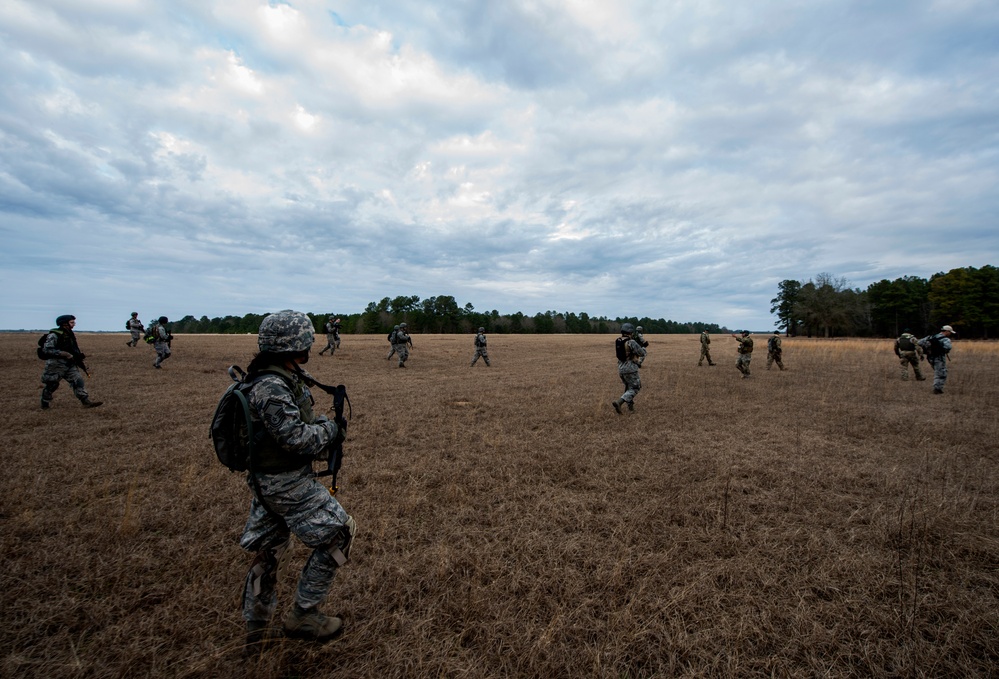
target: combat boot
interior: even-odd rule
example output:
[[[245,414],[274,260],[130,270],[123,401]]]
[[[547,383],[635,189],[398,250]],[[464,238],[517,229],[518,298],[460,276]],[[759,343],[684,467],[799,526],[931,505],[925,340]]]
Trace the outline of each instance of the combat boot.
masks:
[[[48,400],[42,399],[41,402],[41,409],[50,409],[50,404]]]
[[[630,412],[634,412],[634,405],[633,401],[626,401],[627,407]]]
[[[101,401],[93,401],[88,398],[81,400],[81,404],[86,408],[93,408],[101,406],[104,403]]]
[[[322,613],[317,608],[306,610],[295,604],[293,608],[284,619],[284,631],[287,637],[313,640],[323,642],[331,640],[339,636],[343,630],[343,622],[341,618],[336,616],[328,616]]]
[[[620,415],[622,414],[621,405],[625,401],[619,398],[612,402],[612,405],[617,414]]]

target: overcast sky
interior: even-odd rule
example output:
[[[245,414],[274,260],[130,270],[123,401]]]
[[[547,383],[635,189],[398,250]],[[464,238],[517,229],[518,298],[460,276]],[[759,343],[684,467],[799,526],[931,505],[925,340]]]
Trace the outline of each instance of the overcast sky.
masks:
[[[350,314],[383,297],[450,295],[480,311],[567,311],[713,322],[733,328],[771,329],[770,301],[782,279],[808,280],[825,271],[861,289],[876,280],[999,263],[999,2],[977,1],[449,0],[2,0],[0,18],[0,328],[48,328],[60,313],[76,313],[79,330],[120,329],[131,310],[142,318],[260,313],[284,308]]]

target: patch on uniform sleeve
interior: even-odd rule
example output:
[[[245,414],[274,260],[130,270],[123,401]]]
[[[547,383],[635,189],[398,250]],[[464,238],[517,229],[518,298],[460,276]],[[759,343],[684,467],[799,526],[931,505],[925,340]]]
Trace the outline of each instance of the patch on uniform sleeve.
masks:
[[[260,412],[261,419],[272,427],[276,427],[282,420],[284,416],[284,405],[279,401],[268,398]]]

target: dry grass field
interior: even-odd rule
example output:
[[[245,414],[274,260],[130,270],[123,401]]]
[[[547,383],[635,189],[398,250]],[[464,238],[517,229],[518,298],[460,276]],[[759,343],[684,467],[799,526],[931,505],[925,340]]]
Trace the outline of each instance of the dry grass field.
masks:
[[[956,341],[946,395],[932,396],[930,382],[901,381],[889,341],[784,339],[786,372],[765,371],[765,350],[756,351],[751,380],[738,378],[734,339],[714,336],[716,367],[697,367],[697,336],[652,336],[635,413],[616,416],[609,403],[621,393],[611,336],[490,336],[492,367],[470,366],[473,336],[418,336],[406,371],[385,360],[385,337],[346,335],[335,358],[314,356],[307,367],[321,381],[347,384],[354,409],[338,497],[360,526],[349,564],[339,572],[326,610],[345,614],[347,631],[325,647],[287,639],[254,660],[243,658],[239,595],[251,556],[237,547],[250,496],[240,477],[217,464],[208,437],[208,425],[231,363],[246,366],[255,349],[255,336],[179,336],[163,371],[152,370],[153,350],[125,347],[126,335],[79,335],[93,374],[86,385],[103,408],[84,410],[63,383],[49,412],[38,409],[42,363],[34,357],[35,334],[0,336],[0,410],[5,431],[0,488],[0,611],[0,674],[9,677],[670,677],[674,676],[983,677],[999,673],[999,344]],[[281,615],[307,550],[297,543],[282,580]],[[317,393],[321,411],[330,397]]]

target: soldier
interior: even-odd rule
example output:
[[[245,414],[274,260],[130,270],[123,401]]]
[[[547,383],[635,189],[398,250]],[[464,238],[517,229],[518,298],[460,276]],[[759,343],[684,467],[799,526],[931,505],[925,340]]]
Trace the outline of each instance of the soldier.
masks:
[[[634,399],[641,387],[641,382],[639,374],[640,365],[639,360],[646,355],[645,349],[633,339],[634,327],[631,323],[622,323],[621,328],[621,336],[615,340],[615,346],[619,375],[626,389],[622,396],[611,403],[617,414],[622,414],[621,405],[626,403],[629,411],[634,411]]]
[[[56,320],[56,326],[45,337],[44,343],[39,349],[39,357],[44,357],[46,361],[41,378],[43,385],[40,404],[42,409],[49,409],[54,393],[58,388],[61,380],[65,380],[73,389],[75,395],[84,407],[91,408],[100,406],[103,402],[90,400],[83,378],[80,373],[81,368],[87,373],[84,363],[85,356],[80,350],[73,329],[76,324],[76,317],[72,315],[61,315]]]
[[[474,366],[478,359],[482,357],[487,367],[490,367],[490,362],[487,350],[487,340],[484,327],[479,327],[474,341],[475,351],[473,358],[471,362],[471,366]]]
[[[939,333],[922,339],[918,342],[923,348],[927,360],[934,369],[933,393],[938,395],[943,394],[943,390],[947,377],[947,363],[949,359],[949,353],[952,347],[950,337],[957,334],[950,325],[944,325]]]
[[[405,363],[409,356],[409,351],[413,344],[410,336],[407,331],[407,323],[404,322],[399,324],[399,328],[395,335],[395,340],[394,349],[398,356],[398,368],[406,368]]]
[[[333,443],[344,437],[347,428],[313,412],[312,399],[301,365],[307,363],[314,336],[312,321],[305,313],[287,310],[266,316],[259,327],[258,342],[259,352],[251,361],[247,374],[257,377],[247,396],[254,430],[260,432],[255,449],[253,470],[246,475],[252,494],[250,512],[239,545],[256,554],[245,580],[242,606],[247,628],[247,649],[257,651],[274,634],[268,630],[277,606],[276,583],[280,561],[289,544],[292,533],[313,550],[300,575],[292,608],[283,619],[284,635],[323,642],[341,635],[343,619],[323,614],[318,608],[329,593],[337,569],[346,563],[356,528],[355,522],[313,473],[312,461],[324,459]]]
[[[396,340],[397,334],[400,328],[400,325],[395,325],[391,331],[388,336],[388,340],[390,343],[391,347],[390,351],[386,357],[386,360],[389,360],[397,351],[396,344]]]
[[[340,319],[336,318],[330,317],[324,327],[327,341],[326,346],[318,354],[323,355],[326,350],[330,350],[330,356],[332,357],[336,350],[340,345],[340,339],[339,335],[340,325]]]
[[[131,340],[126,344],[134,348],[137,344],[145,330],[142,322],[137,317],[137,312],[132,312],[130,318],[126,323],[126,328],[131,332]]]
[[[782,372],[784,368],[781,360],[782,354],[781,339],[779,330],[775,330],[773,336],[768,340],[767,369],[769,371],[773,363],[776,363]]]
[[[161,369],[162,362],[169,358],[172,354],[171,348],[173,336],[166,327],[169,319],[165,316],[161,316],[153,329],[154,347],[157,357],[153,365],[157,369]]]
[[[731,336],[739,342],[738,353],[738,357],[736,367],[742,374],[743,379],[750,377],[750,365],[753,348],[753,341],[748,330],[743,330],[740,337],[733,333]]]
[[[711,359],[709,346],[711,342],[710,336],[707,330],[703,330],[700,337],[700,341],[701,351],[698,366],[701,367],[705,358],[708,362],[708,366],[712,366],[716,365]]]
[[[643,330],[644,330],[642,326],[637,326],[632,337],[643,349],[646,349],[646,355],[637,357],[637,363],[641,366],[647,356],[647,347],[649,346],[649,342],[644,339]]]
[[[903,332],[896,340],[894,344],[894,353],[900,359],[901,373],[901,379],[908,382],[909,376],[909,365],[912,366],[916,381],[923,381],[926,379],[922,374],[920,366],[920,362],[923,357],[923,351],[917,340],[910,332],[907,327]]]

